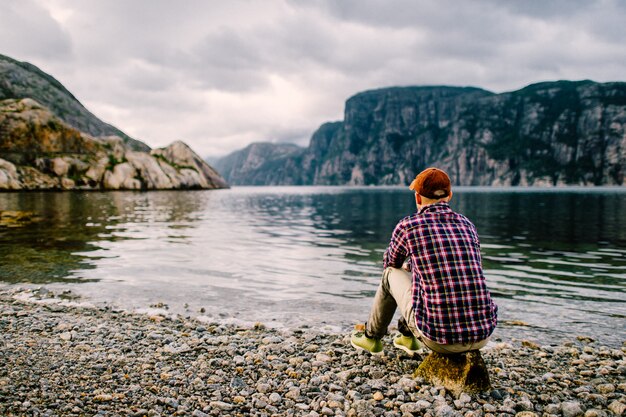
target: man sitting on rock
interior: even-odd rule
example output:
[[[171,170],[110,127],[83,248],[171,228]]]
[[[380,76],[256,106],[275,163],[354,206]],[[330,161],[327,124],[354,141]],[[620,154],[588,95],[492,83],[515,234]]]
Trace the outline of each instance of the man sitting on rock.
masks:
[[[393,345],[411,354],[419,350],[418,338],[432,351],[445,354],[460,353],[479,349],[485,346],[497,323],[497,308],[487,289],[481,263],[480,244],[475,227],[466,217],[451,210],[449,203],[452,196],[450,179],[444,171],[436,168],[428,168],[419,174],[411,184],[410,189],[414,190],[418,211],[400,221],[393,232],[390,244],[384,255],[384,273],[376,294],[369,318],[364,328],[354,331],[350,342],[356,349],[368,351],[373,354],[382,354],[383,350],[381,339],[385,334],[397,307],[401,314],[398,325],[401,334],[394,339]]]

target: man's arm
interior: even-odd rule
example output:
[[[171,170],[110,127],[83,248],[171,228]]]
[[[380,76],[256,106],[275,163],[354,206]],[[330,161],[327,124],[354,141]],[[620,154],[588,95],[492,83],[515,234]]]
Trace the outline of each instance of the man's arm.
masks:
[[[384,260],[383,267],[385,268],[390,267],[401,268],[408,255],[407,244],[405,236],[406,236],[406,230],[403,225],[403,221],[400,221],[394,229],[390,243],[384,255],[383,262]]]

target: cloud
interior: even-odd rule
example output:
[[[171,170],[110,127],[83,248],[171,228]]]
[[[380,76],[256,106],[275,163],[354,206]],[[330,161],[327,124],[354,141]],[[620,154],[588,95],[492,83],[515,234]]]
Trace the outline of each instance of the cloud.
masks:
[[[29,61],[57,78],[99,117],[153,146],[164,146],[176,139],[182,139],[203,155],[221,155],[243,147],[253,141],[292,141],[303,145],[322,122],[341,119],[345,100],[357,92],[386,86],[433,84],[472,85],[498,92],[520,88],[532,82],[559,79],[621,80],[626,72],[626,28],[626,8],[620,0],[570,0],[507,2],[488,0],[461,2],[450,0],[275,0],[188,1],[176,3],[168,0],[92,0],[79,3],[71,0],[11,0],[0,3],[0,51],[17,59]]]
[[[12,56],[30,57],[49,61],[68,59],[72,52],[72,45],[71,38],[51,15],[48,11],[30,0],[0,2],[0,53]]]

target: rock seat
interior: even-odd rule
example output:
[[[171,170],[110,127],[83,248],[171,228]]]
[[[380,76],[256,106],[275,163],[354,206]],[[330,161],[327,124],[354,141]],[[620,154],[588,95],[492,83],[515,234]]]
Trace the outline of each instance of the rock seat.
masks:
[[[463,392],[470,394],[488,391],[491,389],[490,379],[486,365],[479,351],[473,351],[465,353],[449,355],[432,352],[426,357],[415,372],[415,376],[421,377],[433,385],[443,386],[454,395],[458,396]]]

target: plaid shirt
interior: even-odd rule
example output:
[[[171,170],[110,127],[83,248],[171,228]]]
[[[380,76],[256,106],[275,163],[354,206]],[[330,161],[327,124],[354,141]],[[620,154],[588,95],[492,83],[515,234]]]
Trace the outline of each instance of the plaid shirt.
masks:
[[[390,244],[384,256],[384,267],[400,267],[409,256],[413,279],[412,294],[417,326],[426,337],[441,344],[466,343],[480,341],[491,335],[497,323],[497,306],[493,302],[487,289],[481,264],[480,245],[475,226],[463,215],[453,212],[447,203],[441,202],[423,207],[420,211],[401,220],[394,230]]]

